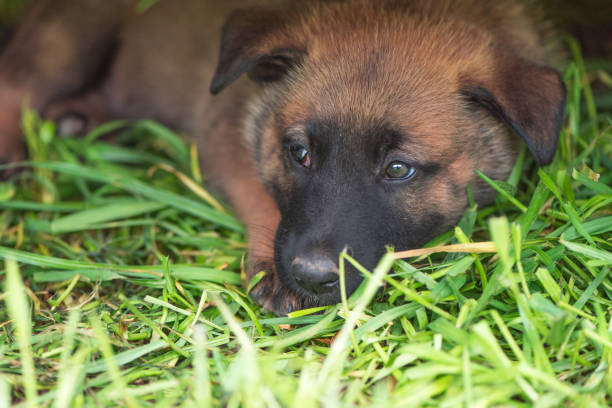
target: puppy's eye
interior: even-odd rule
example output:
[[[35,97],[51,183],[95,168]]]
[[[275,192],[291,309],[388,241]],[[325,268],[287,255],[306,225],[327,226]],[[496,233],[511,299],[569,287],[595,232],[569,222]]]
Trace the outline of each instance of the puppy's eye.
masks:
[[[294,144],[289,147],[289,151],[292,158],[298,163],[307,168],[309,168],[311,164],[311,160],[310,153],[307,148],[298,144]]]
[[[399,161],[392,161],[387,167],[385,171],[385,177],[390,180],[406,180],[414,176],[416,172],[415,168],[403,162]]]

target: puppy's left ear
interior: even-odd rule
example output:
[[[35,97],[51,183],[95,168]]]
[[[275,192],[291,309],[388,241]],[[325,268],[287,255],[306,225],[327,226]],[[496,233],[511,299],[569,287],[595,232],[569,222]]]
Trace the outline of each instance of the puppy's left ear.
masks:
[[[503,68],[499,69],[497,73],[484,80],[469,80],[462,93],[471,100],[482,106],[503,122],[524,141],[540,166],[549,164],[554,157],[565,110],[566,90],[558,72],[551,68],[534,64],[518,58],[511,62],[504,61]]]
[[[247,73],[252,80],[259,83],[265,83],[279,80],[295,65],[300,62],[306,52],[305,48],[299,42],[283,29],[288,25],[288,16],[282,9],[274,10],[261,7],[255,7],[250,9],[238,10],[230,14],[222,30],[220,52],[218,65],[210,86],[211,93],[216,94],[233,82],[242,74]]]

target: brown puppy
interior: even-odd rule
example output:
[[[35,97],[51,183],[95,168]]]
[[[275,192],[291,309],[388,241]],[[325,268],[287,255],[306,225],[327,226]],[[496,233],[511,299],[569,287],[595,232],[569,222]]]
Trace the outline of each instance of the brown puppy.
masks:
[[[249,278],[262,269],[268,272],[252,294],[263,305],[279,315],[300,307],[338,302],[337,255],[346,246],[365,267],[373,267],[388,245],[403,249],[420,245],[457,223],[467,204],[467,186],[471,186],[479,204],[490,203],[494,193],[473,174],[476,167],[494,179],[505,179],[512,167],[521,138],[541,165],[553,159],[564,108],[565,90],[557,72],[546,66],[553,53],[545,26],[528,7],[515,1],[439,0],[365,0],[284,2],[232,12],[221,32],[221,23],[232,8],[246,6],[245,1],[161,1],[143,14],[135,13],[132,0],[59,0],[35,2],[0,59],[0,148],[5,159],[16,158],[19,108],[26,94],[34,105],[60,121],[75,111],[88,127],[108,118],[151,117],[197,137],[205,170],[211,185],[228,198],[249,232]],[[358,271],[347,270],[347,291],[352,292],[361,280]]]

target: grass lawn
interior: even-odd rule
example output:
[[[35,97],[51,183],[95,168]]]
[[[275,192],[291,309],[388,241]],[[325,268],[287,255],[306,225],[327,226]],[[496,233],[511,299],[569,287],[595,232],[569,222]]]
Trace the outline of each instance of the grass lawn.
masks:
[[[612,186],[612,64],[585,65],[578,53],[565,72],[569,104],[556,159],[552,165],[538,170],[524,151],[508,181],[490,181],[500,192],[495,205],[467,210],[459,226],[427,246],[460,245],[461,252],[428,251],[399,260],[389,253],[374,271],[362,271],[368,277],[356,295],[339,305],[278,318],[261,310],[247,295],[240,281],[246,246],[243,226],[202,187],[195,150],[172,132],[150,121],[106,124],[83,139],[61,138],[52,123],[43,122],[31,111],[22,118],[30,156],[26,171],[0,187],[0,405],[55,407],[173,406],[284,407],[339,406],[458,407],[608,407],[612,402]],[[604,89],[594,98],[590,83]],[[343,262],[356,262],[343,254]]]

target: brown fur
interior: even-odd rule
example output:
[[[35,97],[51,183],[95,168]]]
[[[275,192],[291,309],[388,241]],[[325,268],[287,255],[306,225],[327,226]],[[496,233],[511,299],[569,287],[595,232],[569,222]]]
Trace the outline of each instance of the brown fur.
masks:
[[[543,65],[555,60],[556,48],[550,39],[549,27],[530,6],[512,1],[448,0],[363,0],[282,2],[232,13],[223,29],[220,52],[218,35],[225,17],[237,6],[248,6],[248,1],[162,1],[142,15],[135,13],[130,0],[111,0],[102,5],[94,0],[39,1],[29,12],[0,60],[0,104],[0,153],[12,161],[16,158],[18,111],[24,97],[56,119],[64,112],[81,107],[93,126],[108,118],[152,117],[195,137],[201,146],[203,166],[210,184],[228,199],[249,231],[249,278],[261,268],[270,272],[252,295],[277,314],[317,302],[297,294],[278,276],[273,237],[281,219],[277,203],[296,189],[297,175],[287,170],[284,137],[307,141],[306,123],[313,118],[334,123],[339,128],[338,143],[361,143],[352,136],[388,125],[404,137],[394,150],[405,159],[435,167],[435,178],[425,178],[388,198],[416,226],[435,215],[438,223],[419,239],[404,245],[416,245],[455,224],[467,205],[466,189],[470,184],[480,205],[490,202],[494,194],[472,171],[476,167],[495,179],[505,179],[514,164],[520,135],[541,163],[549,162],[554,151],[565,94],[557,73]],[[351,157],[343,156],[338,166],[352,166]],[[258,86],[239,76],[245,73],[264,86]],[[381,226],[392,237],[393,225]],[[321,237],[332,234],[321,226]],[[349,186],[338,185],[339,196]]]

